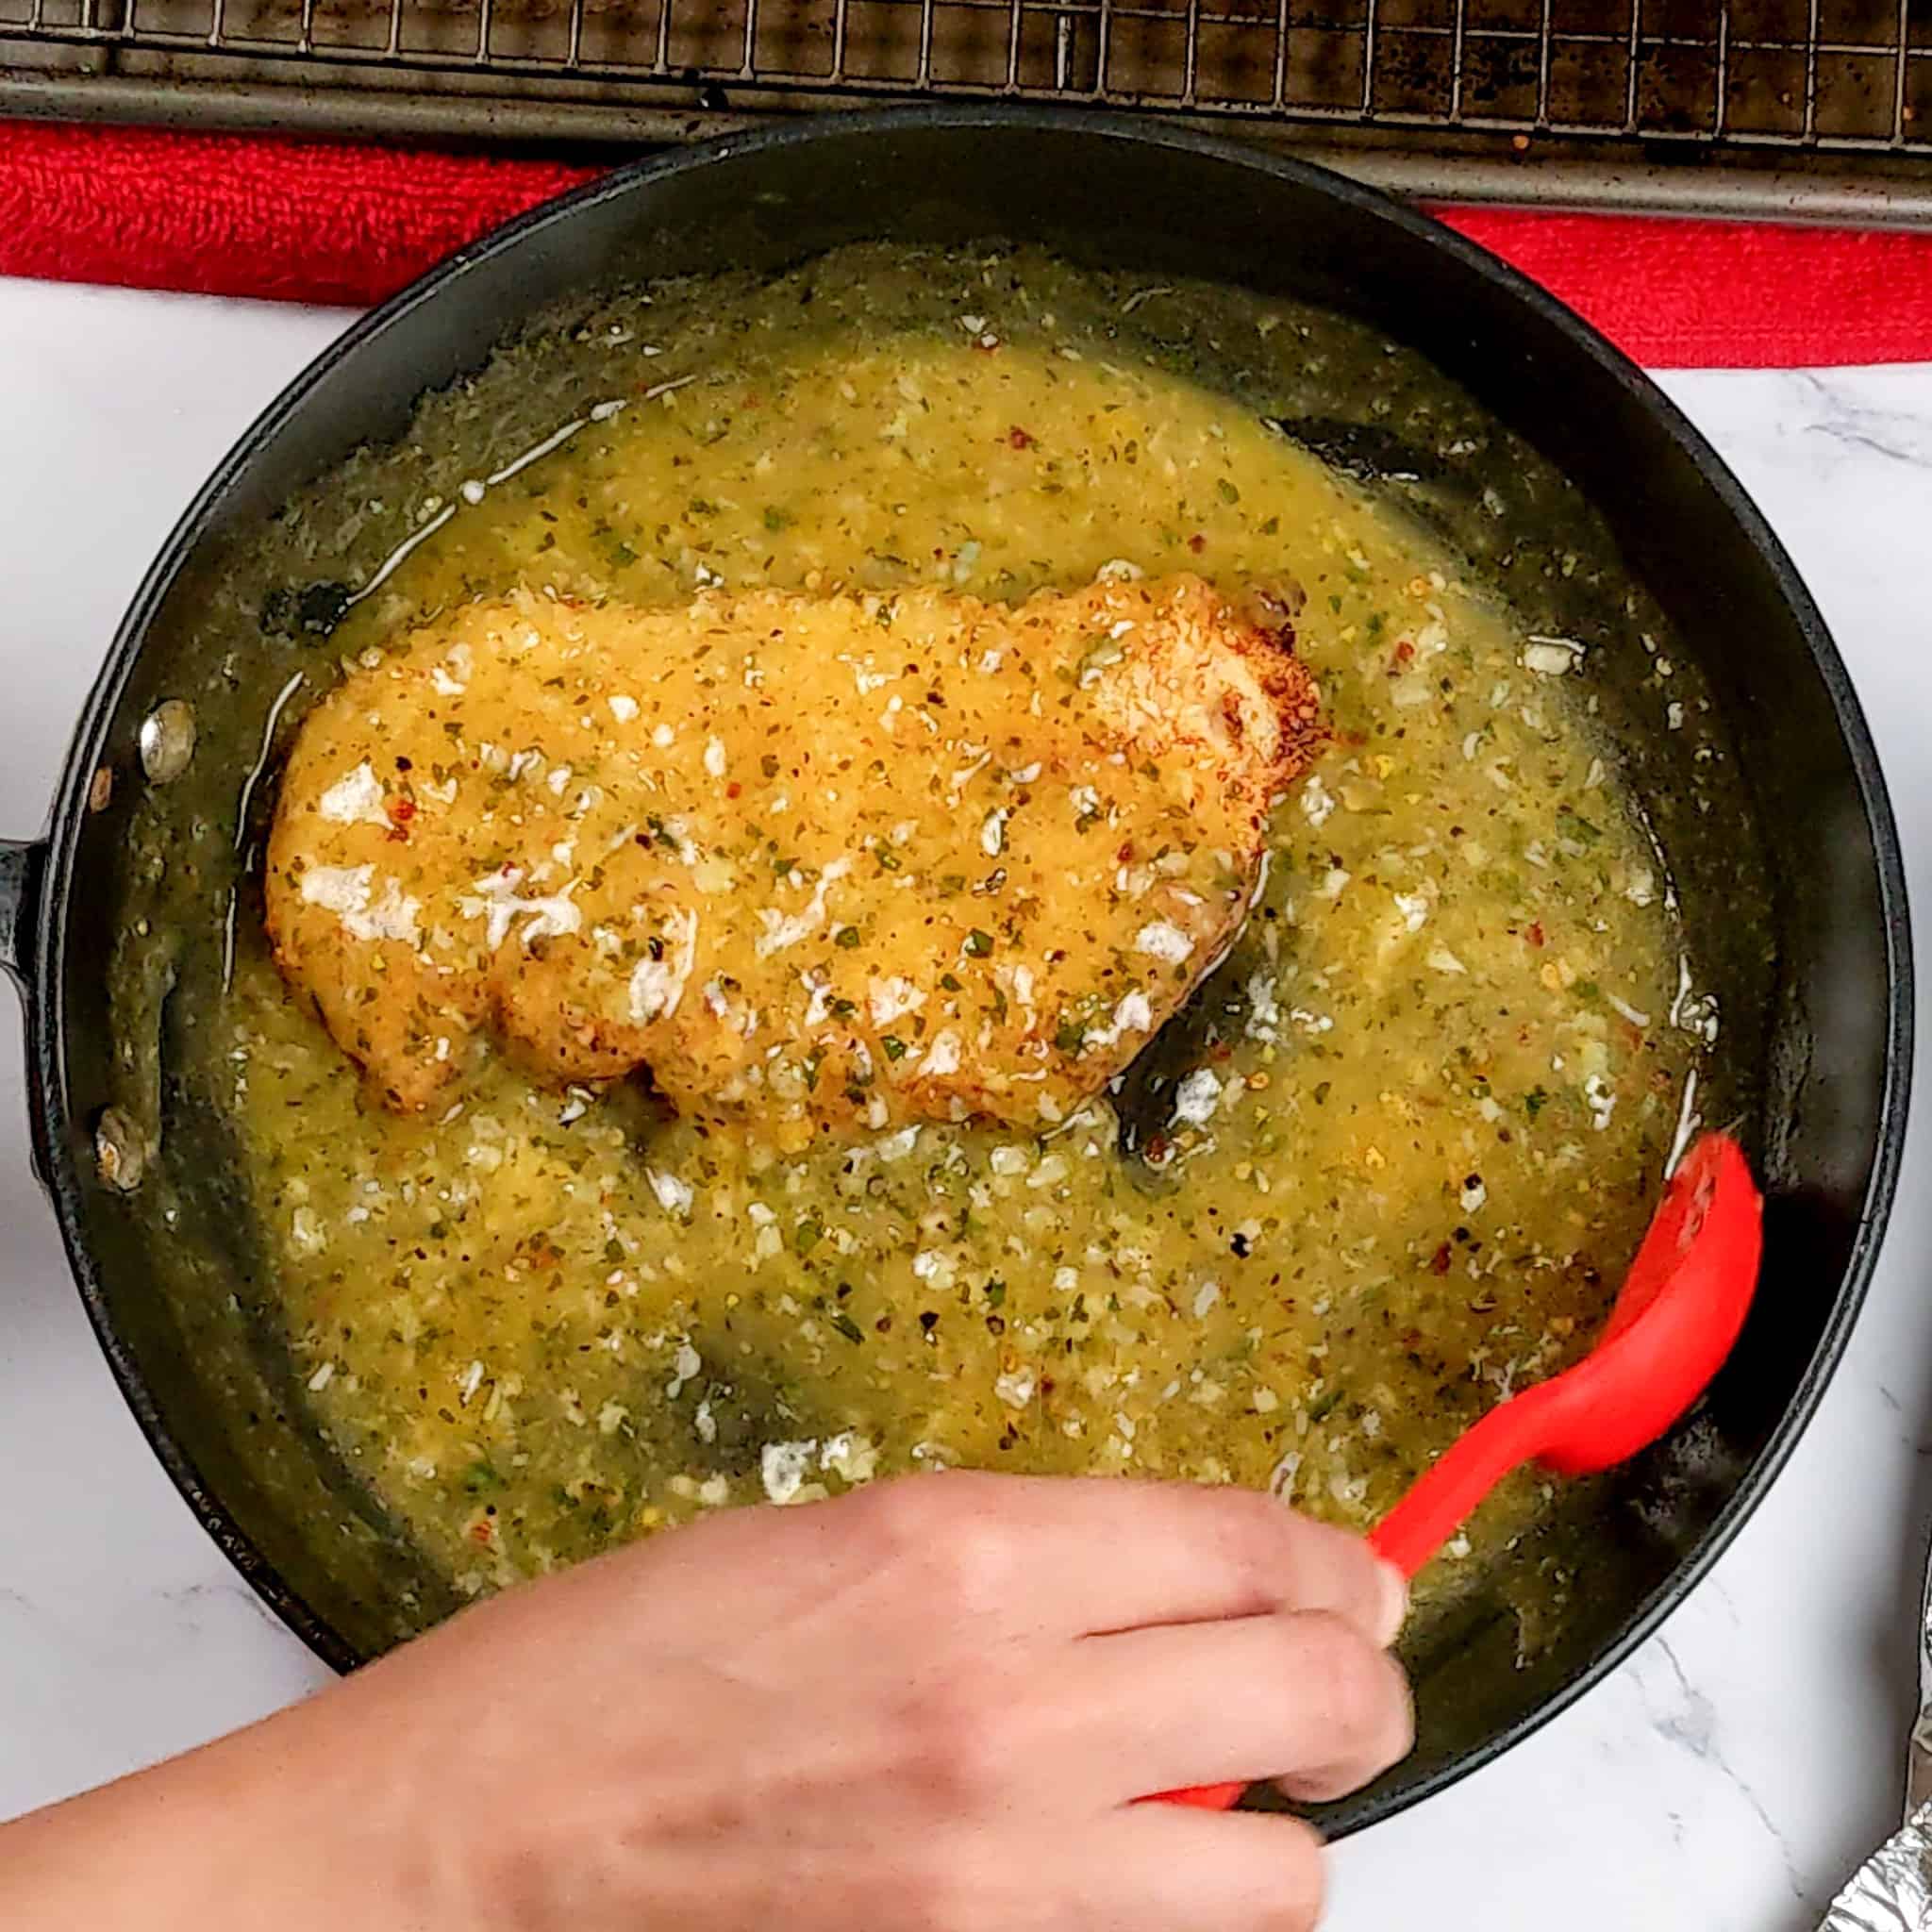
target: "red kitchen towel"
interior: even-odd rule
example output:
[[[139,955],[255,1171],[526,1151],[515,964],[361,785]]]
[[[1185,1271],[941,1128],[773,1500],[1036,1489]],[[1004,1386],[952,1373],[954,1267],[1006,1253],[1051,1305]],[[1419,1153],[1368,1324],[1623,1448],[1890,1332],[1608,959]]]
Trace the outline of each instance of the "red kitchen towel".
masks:
[[[30,123],[0,124],[0,275],[352,305],[382,299],[455,248],[534,204],[590,178],[597,171],[559,163],[354,146]],[[1932,236],[1653,219],[1459,209],[1445,212],[1453,225],[1519,266],[1648,366],[1793,366],[1932,359]]]

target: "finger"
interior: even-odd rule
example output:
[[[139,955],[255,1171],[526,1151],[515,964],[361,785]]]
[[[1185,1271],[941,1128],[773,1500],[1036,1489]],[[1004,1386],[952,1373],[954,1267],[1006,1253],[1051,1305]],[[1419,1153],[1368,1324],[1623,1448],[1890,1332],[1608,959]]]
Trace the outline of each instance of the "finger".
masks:
[[[1326,1879],[1321,1840],[1310,1827],[1294,1819],[1256,1814],[1213,1815],[1157,1806],[1116,1813],[1091,1832],[1073,1833],[1062,1849],[1042,1847],[1041,1863],[1033,1867],[1035,1882],[1059,1889],[1074,1908],[1052,1923],[1092,1932],[1310,1932],[1320,1918]]]
[[[844,1550],[849,1560],[875,1566],[911,1549],[930,1567],[932,1586],[967,1613],[997,1611],[1007,1630],[1073,1635],[1307,1608],[1331,1611],[1378,1644],[1392,1641],[1407,1604],[1403,1580],[1360,1539],[1297,1515],[1263,1494],[1233,1488],[1103,1478],[1033,1478],[958,1473],[880,1485],[858,1499],[863,1531]],[[824,1536],[834,1536],[833,1511],[812,1510]]]
[[[1357,1788],[1400,1759],[1412,1743],[1412,1714],[1407,1682],[1392,1659],[1359,1630],[1331,1612],[1303,1611],[1136,1631],[1090,1639],[1055,1662],[1051,1694],[1024,1700],[1014,1758],[1058,1792],[1111,1806],[1180,1786],[1278,1778],[1299,1797],[1333,1797]]]

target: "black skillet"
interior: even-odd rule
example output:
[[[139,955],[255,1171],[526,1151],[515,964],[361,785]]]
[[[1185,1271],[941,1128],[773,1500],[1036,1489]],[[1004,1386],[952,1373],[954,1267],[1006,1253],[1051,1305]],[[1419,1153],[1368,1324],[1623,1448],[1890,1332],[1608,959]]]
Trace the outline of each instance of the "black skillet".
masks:
[[[1744,1342],[1698,1414],[1517,1555],[1563,1583],[1565,1614],[1532,1644],[1501,1600],[1479,1599],[1412,1655],[1422,1730],[1412,1759],[1325,1822],[1345,1830],[1406,1806],[1507,1748],[1615,1665],[1696,1582],[1765,1491],[1818,1402],[1868,1282],[1898,1167],[1909,1062],[1910,966],[1900,851],[1872,744],[1838,654],[1782,548],[1718,459],[1652,384],[1558,305],[1431,221],[1324,172],[1150,123],[991,106],[833,117],[652,159],[534,214],[465,252],[351,331],[267,410],[187,512],[134,600],[79,726],[45,840],[0,846],[0,956],[26,994],[34,1145],[85,1303],[133,1412],[200,1519],[265,1599],[330,1664],[350,1668],[450,1604],[317,1433],[270,1334],[238,1350],[210,1312],[234,1293],[247,1306],[260,1264],[221,1124],[169,1067],[165,991],[175,974],[205,970],[206,936],[152,930],[158,1039],[117,1038],[105,970],[146,886],[131,859],[157,813],[178,832],[175,870],[211,907],[235,884],[236,778],[154,786],[141,764],[142,724],[190,681],[222,554],[355,447],[397,437],[420,396],[477,367],[506,335],[570,294],[645,275],[780,267],[850,240],[1032,242],[1093,267],[1218,281],[1339,309],[1437,366],[1481,433],[1449,440],[1426,422],[1390,423],[1375,394],[1308,395],[1276,425],[1435,521],[1537,621],[1592,645],[1607,725],[1669,857],[1692,951],[1724,1017],[1720,1105],[1734,1111],[1768,1191],[1766,1275]],[[193,670],[205,747],[258,741],[292,646],[265,629],[210,676]],[[1713,708],[1701,734],[1668,731],[1656,700],[1659,648]],[[1214,991],[1189,1022],[1210,1034],[1234,994]],[[290,609],[321,611],[334,595],[321,571]],[[1611,599],[1619,558],[1641,595]]]

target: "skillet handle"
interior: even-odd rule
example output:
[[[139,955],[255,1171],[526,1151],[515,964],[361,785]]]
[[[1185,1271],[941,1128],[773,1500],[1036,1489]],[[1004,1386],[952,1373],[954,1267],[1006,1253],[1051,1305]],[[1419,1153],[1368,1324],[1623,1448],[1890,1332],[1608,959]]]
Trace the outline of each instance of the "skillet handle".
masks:
[[[35,1006],[33,993],[38,925],[48,848],[45,841],[26,842],[0,839],[0,974],[12,979],[24,1004],[27,1032],[27,1057],[30,1068],[34,1057]],[[29,1158],[36,1180],[51,1192],[49,1158],[43,1138],[43,1116],[36,1082],[30,1071],[28,1084],[31,1128],[28,1138]]]
[[[35,935],[47,847],[44,841],[25,842],[0,840],[0,969],[13,979],[25,997],[33,979]]]

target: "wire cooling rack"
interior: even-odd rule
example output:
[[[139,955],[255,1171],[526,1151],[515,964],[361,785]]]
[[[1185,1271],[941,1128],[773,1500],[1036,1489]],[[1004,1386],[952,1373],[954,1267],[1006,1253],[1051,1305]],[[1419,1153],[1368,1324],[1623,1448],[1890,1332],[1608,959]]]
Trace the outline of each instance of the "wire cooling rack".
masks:
[[[1116,107],[1172,115],[1295,148],[1389,187],[1465,199],[1932,225],[1932,0],[0,0],[0,111],[385,137],[604,147],[672,141],[815,107],[884,100],[996,97]]]

